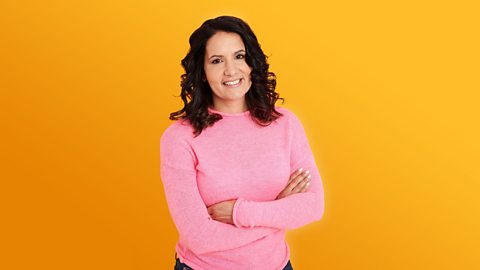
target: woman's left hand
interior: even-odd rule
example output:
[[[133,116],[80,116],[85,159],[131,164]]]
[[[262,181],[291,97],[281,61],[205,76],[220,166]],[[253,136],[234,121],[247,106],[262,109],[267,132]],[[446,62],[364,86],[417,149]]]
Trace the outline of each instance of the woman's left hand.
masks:
[[[237,200],[226,200],[228,201],[223,201],[212,205],[208,207],[207,208],[208,212],[213,219],[223,223],[232,224],[233,226],[233,217],[232,219],[233,212],[233,208],[236,201]]]

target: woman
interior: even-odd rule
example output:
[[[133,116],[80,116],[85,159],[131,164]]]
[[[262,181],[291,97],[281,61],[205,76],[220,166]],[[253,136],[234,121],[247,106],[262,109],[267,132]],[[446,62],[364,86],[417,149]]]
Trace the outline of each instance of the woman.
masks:
[[[272,270],[293,269],[289,260],[290,252],[285,239],[286,229],[294,229],[321,219],[324,209],[323,185],[301,123],[293,113],[286,109],[274,105],[280,96],[275,92],[276,81],[274,73],[269,72],[266,58],[253,32],[245,22],[238,18],[227,16],[222,16],[204,22],[189,38],[190,50],[182,62],[185,72],[182,76],[181,95],[184,105],[182,109],[170,115],[170,119],[177,120],[166,129],[161,138],[161,174],[169,210],[179,233],[179,240],[176,246],[176,269],[214,270],[231,269],[265,269]]]

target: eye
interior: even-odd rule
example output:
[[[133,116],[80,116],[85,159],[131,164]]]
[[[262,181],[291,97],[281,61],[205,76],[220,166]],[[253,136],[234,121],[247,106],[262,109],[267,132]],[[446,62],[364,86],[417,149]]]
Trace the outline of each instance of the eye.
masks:
[[[238,56],[237,54],[237,59],[244,59],[245,57],[245,55],[243,54],[239,54]]]
[[[215,64],[219,63],[220,59],[215,59],[210,63]]]

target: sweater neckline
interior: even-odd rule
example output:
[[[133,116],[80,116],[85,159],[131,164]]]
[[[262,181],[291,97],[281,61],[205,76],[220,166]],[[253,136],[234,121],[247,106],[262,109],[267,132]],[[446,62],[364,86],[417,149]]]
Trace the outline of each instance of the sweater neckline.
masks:
[[[208,107],[208,111],[210,112],[219,114],[223,116],[235,117],[246,116],[250,114],[250,111],[248,110],[244,112],[234,113],[222,112],[212,109],[214,108]]]

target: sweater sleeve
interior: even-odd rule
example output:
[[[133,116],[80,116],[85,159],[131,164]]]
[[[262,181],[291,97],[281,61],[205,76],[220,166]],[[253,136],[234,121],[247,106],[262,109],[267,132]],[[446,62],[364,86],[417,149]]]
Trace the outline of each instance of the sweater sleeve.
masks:
[[[195,253],[199,254],[227,250],[242,246],[259,239],[278,230],[273,228],[238,228],[229,224],[222,223],[212,219],[208,213],[206,205],[200,195],[197,185],[195,162],[195,156],[193,151],[186,141],[172,132],[165,132],[160,141],[161,175],[168,207],[173,220],[179,233],[179,237],[186,246]]]
[[[303,127],[301,123],[293,113],[287,111],[290,123],[290,171],[291,173],[300,167],[311,172],[311,182],[307,191],[303,193],[297,193],[278,200],[261,202],[257,201],[250,201],[242,198],[238,198],[234,206],[233,219],[235,226],[242,228],[249,228],[268,227],[284,229],[294,229],[321,219],[324,212],[324,194],[322,180],[314,159],[308,140]]]

